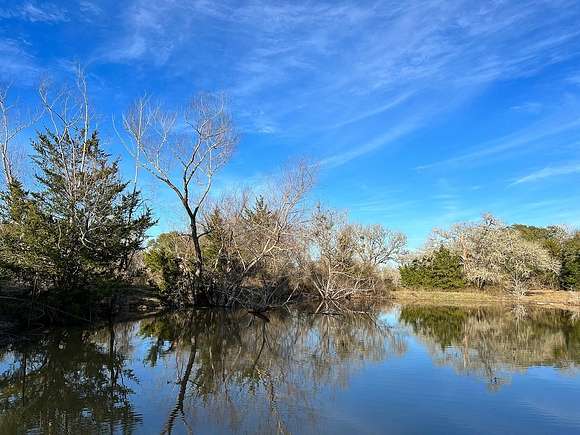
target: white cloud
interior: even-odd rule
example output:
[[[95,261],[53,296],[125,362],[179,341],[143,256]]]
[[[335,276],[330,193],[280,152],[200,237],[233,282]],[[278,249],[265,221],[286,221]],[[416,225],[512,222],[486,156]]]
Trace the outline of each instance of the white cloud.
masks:
[[[19,84],[30,84],[37,78],[41,72],[41,68],[37,64],[34,58],[27,52],[25,44],[21,41],[10,39],[0,39],[0,59],[3,59],[0,63],[0,80],[11,82],[17,79]]]
[[[513,185],[537,181],[558,176],[562,176],[567,175],[576,174],[580,173],[580,162],[575,162],[577,163],[566,164],[558,166],[548,166],[524,176],[520,177],[512,183]]]
[[[103,9],[96,3],[92,1],[86,0],[80,0],[79,3],[79,8],[82,13],[86,15],[97,16],[98,16],[102,15],[103,11]]]
[[[352,148],[347,151],[339,152],[331,156],[325,158],[320,161],[320,166],[327,168],[331,168],[340,166],[356,158],[392,143],[414,130],[419,126],[419,119],[413,119],[400,124],[381,135],[367,142],[360,144],[355,144]]]
[[[363,5],[351,2],[297,2],[274,4],[264,1],[250,1],[242,5],[225,2],[159,0],[155,2],[137,0],[125,12],[124,33],[117,41],[116,60],[137,58],[134,48],[136,39],[148,48],[138,53],[144,59],[169,43],[171,55],[181,53],[186,57],[196,50],[199,39],[209,36],[201,33],[201,24],[209,25],[216,35],[229,39],[233,43],[240,41],[247,43],[239,52],[240,57],[235,62],[241,75],[266,74],[270,79],[278,77],[288,79],[287,70],[315,68],[314,81],[322,80],[329,88],[346,86],[355,91],[371,91],[386,87],[393,88],[410,81],[420,81],[424,85],[432,85],[434,79],[447,85],[477,83],[529,74],[533,71],[572,55],[566,48],[566,44],[580,33],[575,24],[578,13],[571,7],[566,18],[556,14],[547,16],[547,12],[565,7],[569,1],[511,3],[495,2],[473,7],[472,2],[433,0],[421,2],[407,2],[395,7],[390,4]],[[258,87],[268,87],[273,83],[265,79]]]
[[[543,107],[543,104],[539,102],[533,101],[528,101],[520,104],[515,105],[511,107],[511,109],[517,112],[521,112],[533,114],[537,114],[541,112]]]

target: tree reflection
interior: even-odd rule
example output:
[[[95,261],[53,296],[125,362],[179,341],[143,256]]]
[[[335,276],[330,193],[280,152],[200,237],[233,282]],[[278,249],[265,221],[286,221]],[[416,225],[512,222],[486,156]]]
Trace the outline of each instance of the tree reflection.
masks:
[[[220,424],[228,424],[231,430],[239,431],[287,433],[300,426],[305,418],[312,424],[316,424],[315,400],[323,387],[340,388],[347,385],[350,373],[366,361],[378,361],[405,351],[404,340],[377,320],[376,314],[358,314],[346,312],[339,316],[311,315],[302,310],[270,313],[268,322],[244,312],[205,311],[186,316],[175,314],[142,323],[141,334],[154,339],[147,355],[148,364],[155,365],[160,358],[174,363],[178,388],[176,400],[164,426],[164,433],[171,433],[178,422],[193,431],[198,411],[203,410],[203,415]]]
[[[580,362],[580,323],[569,312],[554,310],[536,310],[519,306],[510,308],[454,308],[409,306],[388,312],[399,315],[400,324],[389,328],[378,310],[325,306],[272,310],[266,319],[241,311],[204,310],[170,314],[137,322],[113,325],[94,331],[71,330],[54,333],[33,344],[15,346],[0,353],[0,433],[131,433],[143,428],[143,419],[134,409],[137,398],[158,397],[164,408],[156,409],[157,403],[145,408],[154,417],[154,430],[164,433],[186,433],[218,428],[223,432],[272,433],[300,432],[304,427],[326,429],[319,417],[332,401],[333,395],[348,387],[353,375],[367,363],[383,361],[406,352],[410,329],[427,346],[437,363],[453,366],[458,372],[481,375],[494,390],[509,380],[510,373],[533,366],[546,365],[572,370]],[[133,369],[139,369],[141,380],[137,379]]]
[[[127,325],[116,325],[97,332],[65,331],[47,336],[35,343],[15,346],[8,351],[0,361],[11,359],[9,366],[3,366],[3,371],[0,375],[0,433],[23,433],[28,432],[53,433],[111,433],[116,432],[131,433],[141,418],[133,412],[130,397],[133,391],[124,383],[134,379],[133,372],[125,367],[125,356],[119,349],[119,342],[128,335]]]
[[[486,379],[491,389],[495,390],[508,381],[510,373],[534,366],[550,365],[562,369],[575,369],[580,361],[580,324],[573,312],[562,310],[536,309],[524,306],[483,308],[432,307],[408,306],[401,310],[400,321],[412,327],[413,331],[424,340],[438,363],[452,366],[459,372],[476,374]]]

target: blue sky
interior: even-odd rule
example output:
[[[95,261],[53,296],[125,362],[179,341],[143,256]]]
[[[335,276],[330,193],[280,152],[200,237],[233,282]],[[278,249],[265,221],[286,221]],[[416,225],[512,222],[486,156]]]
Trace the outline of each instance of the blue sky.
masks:
[[[379,222],[408,233],[412,247],[420,245],[432,227],[475,218],[487,210],[507,221],[543,225],[559,223],[580,227],[580,2],[563,0],[535,1],[319,1],[253,1],[123,0],[14,1],[0,0],[0,80],[13,82],[13,91],[25,100],[39,79],[50,75],[56,82],[70,75],[72,64],[79,62],[87,68],[95,108],[102,115],[99,124],[110,152],[129,160],[111,132],[110,114],[118,116],[144,90],[175,106],[197,91],[227,91],[242,138],[236,154],[221,178],[220,188],[259,183],[288,160],[305,156],[321,164],[318,182],[311,198],[348,211],[353,219],[366,223]],[[178,207],[168,192],[151,184],[144,187],[153,203],[162,203],[160,230],[179,225]]]

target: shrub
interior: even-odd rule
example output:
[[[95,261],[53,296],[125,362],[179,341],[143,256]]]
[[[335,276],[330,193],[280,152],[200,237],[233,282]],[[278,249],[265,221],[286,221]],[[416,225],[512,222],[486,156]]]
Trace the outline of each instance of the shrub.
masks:
[[[564,247],[569,235],[564,228],[557,226],[540,227],[518,224],[516,224],[511,227],[519,232],[519,234],[527,241],[536,243],[543,247],[550,255],[554,260],[563,261]],[[557,272],[551,271],[537,272],[538,281],[542,284],[552,287],[557,287],[561,286],[561,277]]]
[[[186,296],[190,291],[194,282],[195,260],[195,253],[191,238],[187,235],[176,232],[171,232],[162,234],[150,244],[143,256],[143,261],[151,281],[159,290],[161,295],[164,299],[178,302],[187,300]]]

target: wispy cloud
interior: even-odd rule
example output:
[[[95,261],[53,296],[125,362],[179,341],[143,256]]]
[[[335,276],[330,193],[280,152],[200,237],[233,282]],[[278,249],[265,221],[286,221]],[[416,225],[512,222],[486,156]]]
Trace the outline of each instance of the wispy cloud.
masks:
[[[548,166],[536,171],[532,172],[527,175],[521,177],[514,181],[511,185],[533,182],[549,178],[580,173],[580,162],[573,163],[557,166]]]
[[[511,107],[511,109],[517,112],[523,112],[533,114],[537,114],[541,112],[543,107],[543,104],[539,102],[535,101],[528,101],[520,104],[515,105]]]
[[[0,39],[0,59],[3,59],[0,63],[0,80],[11,82],[17,78],[19,84],[30,84],[38,77],[42,70],[32,55],[28,53],[26,45],[23,41],[12,39]]]
[[[420,123],[420,120],[415,118],[406,121],[389,130],[385,133],[367,142],[360,144],[353,144],[352,148],[346,151],[341,151],[331,156],[325,158],[320,161],[320,166],[327,168],[331,168],[340,166],[360,156],[368,153],[392,143],[419,127]]]
[[[329,126],[329,128],[335,129],[356,123],[366,119],[371,118],[384,113],[397,107],[409,100],[415,92],[411,91],[407,91],[389,100],[384,104],[382,104],[369,110],[360,111],[348,118]]]
[[[103,14],[103,10],[101,6],[100,6],[94,1],[86,0],[83,0],[79,1],[79,8],[82,13],[86,15],[98,16]]]
[[[26,1],[19,5],[10,7],[0,8],[0,18],[8,19],[9,18],[15,18],[25,20],[34,23],[40,22],[49,23],[56,23],[68,21],[67,12],[65,8],[49,2]]]
[[[396,113],[422,101],[434,112],[447,110],[450,101],[462,95],[477,95],[479,90],[496,82],[530,76],[552,64],[569,59],[578,54],[578,45],[580,10],[569,0],[510,2],[489,2],[474,7],[471,1],[430,0],[417,2],[363,4],[358,2],[271,2],[256,0],[242,3],[232,2],[157,0],[134,0],[121,10],[120,27],[110,32],[111,39],[97,49],[97,57],[104,62],[116,62],[163,69],[163,74],[195,78],[195,86],[226,88],[243,111],[249,106],[261,114],[255,130],[274,132],[274,126],[284,125],[284,132],[323,130],[340,132],[357,124],[381,118],[390,126]],[[327,167],[335,167],[387,145],[403,134],[397,129],[373,140],[351,145],[350,151],[340,151],[341,145],[329,146],[323,153],[332,155],[323,160]],[[456,161],[500,152],[508,144],[498,144],[487,150],[476,150],[448,161]],[[556,10],[567,10],[567,14],[557,14]]]
[[[472,147],[472,150],[456,156],[415,167],[418,171],[442,166],[463,164],[468,162],[475,163],[482,159],[490,157],[544,141],[563,133],[578,129],[580,128],[580,114],[577,110],[575,113],[570,113],[566,115],[561,114],[554,119],[547,120],[520,131]]]

